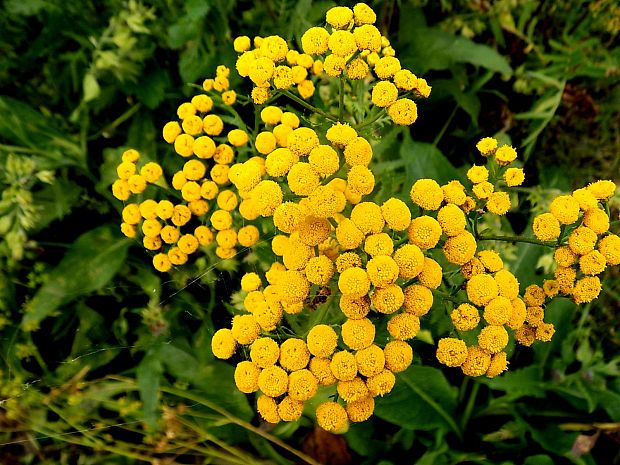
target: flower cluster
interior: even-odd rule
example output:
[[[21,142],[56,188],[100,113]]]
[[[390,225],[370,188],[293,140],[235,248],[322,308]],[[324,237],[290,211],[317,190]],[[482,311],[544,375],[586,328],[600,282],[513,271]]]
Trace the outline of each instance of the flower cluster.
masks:
[[[575,190],[572,194],[559,196],[552,201],[548,212],[536,216],[533,223],[534,234],[540,241],[552,241],[555,247],[554,254],[555,269],[554,278],[544,282],[542,288],[537,287],[535,292],[541,302],[545,299],[549,299],[559,294],[571,297],[578,304],[590,302],[599,296],[601,289],[601,282],[598,276],[610,265],[620,265],[620,237],[610,232],[610,219],[606,210],[607,202],[616,190],[616,185],[612,181],[604,180],[591,183],[586,187]]]
[[[167,272],[174,266],[186,263],[189,255],[198,251],[201,246],[207,246],[215,242],[215,254],[221,258],[230,258],[236,254],[236,246],[251,247],[259,240],[259,229],[253,225],[247,225],[238,213],[239,197],[229,180],[230,165],[241,155],[247,157],[250,150],[248,146],[249,136],[245,130],[238,127],[227,128],[230,117],[224,113],[236,114],[232,108],[238,98],[235,91],[229,89],[229,69],[219,65],[215,79],[205,79],[203,86],[206,93],[195,95],[190,101],[182,103],[177,110],[178,120],[167,122],[163,128],[163,138],[184,161],[171,178],[172,192],[160,201],[155,200],[156,192],[138,202],[125,204],[122,213],[121,231],[129,237],[135,237],[139,227],[143,237],[143,244],[146,249],[157,252],[153,257],[153,265],[160,272]],[[140,155],[133,149],[123,153],[122,162],[116,167],[119,178],[112,186],[114,196],[125,202],[133,195],[144,194],[148,183],[157,183],[159,187],[166,188],[162,167],[154,162],[146,163],[137,175],[136,163]]]

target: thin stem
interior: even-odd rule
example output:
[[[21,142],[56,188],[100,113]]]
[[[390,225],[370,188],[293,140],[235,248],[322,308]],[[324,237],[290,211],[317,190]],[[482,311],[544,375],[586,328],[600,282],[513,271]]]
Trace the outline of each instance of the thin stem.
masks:
[[[344,88],[344,78],[341,74],[339,82],[339,119],[342,121],[344,118],[344,93],[345,95]]]
[[[511,236],[489,235],[481,236],[483,235],[479,235],[475,237],[477,241],[494,241],[519,242],[534,244],[553,248],[557,247],[555,241],[543,241],[529,237],[523,236]]]
[[[461,418],[461,429],[465,430],[468,422],[471,416],[475,403],[478,391],[480,387],[480,384],[474,380],[471,392],[470,393],[466,407],[462,417]]]
[[[435,289],[431,289],[432,295],[440,297],[444,300],[446,300],[459,304],[464,303],[454,297],[453,297],[447,293]]]
[[[455,116],[458,109],[458,108],[459,107],[455,106],[452,112],[444,125],[433,141],[433,146],[437,146],[439,142],[442,138],[452,121]]]
[[[87,140],[92,140],[96,139],[102,135],[109,130],[114,129],[127,120],[133,116],[141,107],[141,103],[137,103],[125,112],[109,124],[102,129],[96,133],[88,137]]]
[[[310,104],[304,100],[298,97],[289,91],[287,90],[280,90],[280,93],[286,96],[308,109],[332,121],[337,122],[340,120],[337,117],[326,112]]]
[[[378,120],[385,115],[385,111],[383,108],[374,118],[369,121],[363,123],[354,127],[356,128],[354,129],[359,130],[373,124]]]

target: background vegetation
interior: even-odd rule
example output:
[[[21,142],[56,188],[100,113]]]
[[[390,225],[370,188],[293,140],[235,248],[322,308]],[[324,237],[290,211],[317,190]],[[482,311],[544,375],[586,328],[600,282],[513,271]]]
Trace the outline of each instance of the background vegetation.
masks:
[[[2,357],[0,392],[0,460],[3,464],[268,463],[382,464],[601,464],[620,463],[620,326],[616,311],[620,305],[620,275],[608,273],[600,299],[579,309],[560,299],[547,312],[557,331],[552,343],[516,350],[508,373],[494,380],[464,379],[460,373],[437,367],[431,341],[444,324],[436,317],[414,342],[415,365],[401,376],[393,393],[378,403],[373,420],[352,427],[345,436],[333,436],[314,428],[310,419],[269,429],[258,422],[250,399],[235,389],[231,367],[210,354],[210,335],[230,319],[228,302],[237,286],[239,261],[202,258],[191,266],[162,276],[153,270],[146,250],[118,232],[120,205],[109,193],[121,151],[131,147],[164,164],[172,151],[160,138],[160,128],[172,117],[179,102],[194,91],[189,85],[212,75],[218,63],[234,66],[233,36],[279,34],[299,45],[299,32],[322,21],[332,2],[304,0],[233,1],[209,0],[98,1],[6,0],[0,8],[0,353]],[[473,163],[473,144],[482,136],[495,135],[517,147],[527,175],[518,209],[510,213],[502,227],[520,234],[552,196],[600,177],[620,181],[620,150],[620,7],[612,0],[544,0],[451,1],[391,0],[370,2],[403,63],[433,86],[432,98],[420,105],[420,118],[411,130],[396,129],[383,135],[375,150],[379,200],[394,195],[420,177],[435,177],[440,183],[464,176],[460,167]],[[507,264],[525,285],[542,280],[552,260],[540,246],[503,244]],[[259,259],[260,248],[239,259],[251,263]]]

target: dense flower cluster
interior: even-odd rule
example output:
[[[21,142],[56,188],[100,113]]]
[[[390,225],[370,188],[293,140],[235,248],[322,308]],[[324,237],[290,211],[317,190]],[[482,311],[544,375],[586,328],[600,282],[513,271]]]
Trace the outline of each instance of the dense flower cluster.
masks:
[[[164,138],[185,161],[170,182],[182,201],[148,199],[124,206],[122,232],[131,237],[142,231],[145,247],[158,252],[153,263],[160,272],[181,264],[201,246],[216,242],[216,253],[222,260],[234,256],[236,246],[251,247],[258,241],[259,230],[246,222],[257,221],[269,234],[272,256],[261,254],[260,264],[241,277],[238,311],[229,327],[214,332],[211,348],[216,358],[236,360],[235,384],[242,393],[257,393],[257,411],[265,422],[295,421],[319,398],[332,397],[316,406],[316,422],[325,430],[338,433],[346,431],[350,422],[363,422],[373,414],[376,398],[389,394],[398,374],[413,364],[414,354],[409,341],[416,337],[433,306],[442,313],[447,308],[454,329],[438,338],[436,356],[441,365],[460,368],[465,375],[495,377],[507,370],[509,340],[528,346],[535,341],[550,341],[555,327],[545,320],[545,304],[558,293],[572,296],[577,303],[592,301],[600,291],[598,276],[607,266],[620,264],[620,239],[610,232],[604,201],[614,193],[615,184],[604,180],[554,200],[550,211],[534,219],[535,237],[556,246],[555,259],[558,264],[555,279],[523,287],[496,251],[485,246],[497,238],[478,233],[478,221],[486,215],[505,215],[512,207],[510,189],[524,183],[524,170],[516,166],[517,150],[490,137],[482,138],[476,146],[485,163],[468,169],[466,186],[457,179],[442,185],[428,177],[414,181],[405,200],[394,197],[378,203],[372,200],[376,180],[372,170],[373,136],[383,117],[397,125],[410,125],[417,119],[417,106],[410,97],[428,97],[428,83],[402,67],[387,39],[375,28],[376,14],[360,2],[352,8],[334,7],[326,13],[326,27],[312,27],[301,35],[302,54],[278,36],[235,38],[236,71],[252,83],[251,100],[229,91],[229,69],[219,66],[216,77],[203,82],[204,93],[178,107],[178,120],[165,124]],[[138,153],[131,150],[124,153],[113,192],[121,201],[143,193],[150,182],[166,188],[161,167],[151,161],[137,170]],[[230,106],[239,101],[254,102],[256,117],[251,130],[227,126],[242,119]],[[308,103],[319,84],[337,79],[338,83],[326,112]],[[363,116],[344,113],[343,102],[354,86],[368,93],[358,105],[374,108]],[[287,98],[313,112],[307,120],[293,108],[280,105],[277,97]],[[338,101],[338,116],[328,112],[333,101]],[[216,106],[229,115],[215,115]]]
[[[184,161],[171,178],[171,186],[177,193],[157,201],[156,196],[160,192],[145,192],[147,185],[156,183],[161,187],[167,187],[162,167],[154,162],[148,162],[138,170],[136,166],[140,155],[134,150],[125,151],[117,168],[118,179],[112,186],[113,195],[121,201],[128,201],[132,195],[140,195],[140,201],[125,204],[122,213],[121,231],[128,237],[134,237],[141,231],[144,248],[154,252],[153,265],[158,271],[167,272],[174,266],[186,263],[189,256],[201,248],[216,243],[215,254],[221,258],[229,258],[235,255],[237,246],[251,247],[259,240],[259,231],[257,227],[247,223],[238,213],[240,199],[229,178],[230,166],[241,153],[246,158],[249,152],[249,136],[246,130],[229,126],[230,119],[224,115],[235,104],[237,97],[234,90],[229,89],[229,69],[219,65],[215,79],[206,79],[203,86],[206,93],[195,95],[190,101],[182,103],[177,110],[178,120],[167,122],[163,128],[163,138]]]

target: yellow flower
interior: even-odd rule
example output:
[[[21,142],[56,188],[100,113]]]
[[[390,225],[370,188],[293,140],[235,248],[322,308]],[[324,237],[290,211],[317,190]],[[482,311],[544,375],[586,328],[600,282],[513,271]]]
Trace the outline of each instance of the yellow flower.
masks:
[[[372,303],[377,311],[384,314],[392,314],[402,307],[405,298],[402,290],[400,286],[393,284],[383,287],[376,288],[371,298]]]
[[[310,164],[321,176],[326,177],[330,176],[339,170],[340,165],[340,161],[338,153],[333,148],[328,145],[318,145],[317,147],[313,148],[308,157],[308,161]]]
[[[246,51],[250,49],[251,45],[251,42],[249,37],[245,36],[239,36],[234,39],[233,43],[233,47],[236,52],[241,53]]]
[[[413,351],[410,345],[404,341],[394,340],[387,343],[384,349],[385,367],[390,371],[396,373],[406,370],[411,364],[413,360]]]
[[[194,235],[199,241],[200,245],[205,246],[211,244],[213,241],[213,234],[209,228],[203,225],[197,227],[194,231]]]
[[[563,224],[571,224],[577,221],[580,212],[579,203],[570,195],[555,197],[550,206],[550,211],[553,216],[558,219],[559,222]]]
[[[418,78],[416,83],[415,92],[420,96],[425,98],[429,97],[432,88],[428,84],[426,80],[422,78]]]
[[[134,174],[128,178],[127,183],[130,192],[134,194],[139,194],[143,192],[146,188],[146,180],[143,176]],[[113,187],[113,193],[114,191],[114,185]]]
[[[261,391],[268,396],[273,397],[278,397],[287,392],[288,386],[288,375],[281,367],[273,365],[262,370],[258,378],[258,386]]]
[[[189,103],[190,102],[185,102],[180,105],[177,109],[177,114],[179,118],[179,119],[183,120],[191,116],[195,115],[196,111],[197,111],[193,104]]]
[[[458,331],[468,331],[476,328],[480,320],[479,312],[477,308],[467,303],[463,303],[453,310],[450,315],[453,324]]]
[[[362,264],[361,259],[356,253],[352,252],[346,252],[339,255],[336,260],[336,268],[339,274],[345,270],[352,267],[361,267]]]
[[[351,219],[360,231],[365,235],[372,233],[377,233],[381,232],[385,224],[381,210],[381,209],[377,204],[370,202],[362,202],[354,206],[351,213]]]
[[[507,298],[511,300],[518,298],[519,288],[519,282],[513,274],[507,270],[502,269],[497,271],[494,277],[499,289],[499,295]]]
[[[609,217],[605,211],[599,208],[593,208],[586,210],[583,216],[583,224],[598,234],[602,234],[607,231],[608,231],[610,226]]]
[[[544,315],[544,309],[539,306],[528,306],[526,309],[526,322],[530,325],[535,327],[543,323]]]
[[[559,286],[559,291],[564,294],[571,294],[573,290],[574,284],[576,277],[576,270],[571,267],[557,267],[554,274]]]
[[[338,339],[338,336],[333,329],[329,326],[322,324],[313,327],[309,332],[307,338],[307,344],[309,352],[314,356],[326,358],[330,357],[333,353],[336,347]]]
[[[408,238],[410,242],[422,249],[430,249],[436,246],[442,234],[442,229],[440,223],[432,217],[424,215],[414,219],[411,223],[408,229]]]
[[[505,215],[509,211],[511,207],[511,203],[509,195],[505,192],[493,192],[489,197],[486,206],[489,212],[499,215]]]
[[[459,181],[455,180],[445,185],[441,186],[444,194],[444,199],[446,202],[461,206],[465,203],[467,197],[465,193],[464,187]]]
[[[301,401],[293,399],[291,396],[285,396],[278,405],[278,414],[283,421],[291,422],[299,420],[303,412],[304,403]]]
[[[491,325],[505,325],[509,320],[512,313],[512,301],[506,297],[499,296],[492,299],[485,307],[483,315],[484,319]]]
[[[543,289],[545,293],[548,297],[555,297],[559,292],[559,283],[555,280],[544,280],[543,285]]]
[[[399,274],[399,269],[397,264],[394,259],[388,256],[377,256],[370,259],[367,264],[367,275],[372,283],[374,285],[378,287],[386,287],[395,282]]]
[[[512,187],[519,186],[524,182],[525,178],[524,173],[522,168],[508,168],[503,176],[505,182],[508,187]]]
[[[398,96],[398,90],[396,86],[392,83],[388,81],[379,81],[372,89],[371,99],[374,104],[380,107],[387,107],[393,104],[397,100]]]
[[[463,232],[466,226],[466,219],[462,210],[457,205],[449,204],[440,208],[437,215],[437,219],[444,233],[448,236],[455,236]]]
[[[281,61],[285,59],[288,51],[288,45],[284,39],[276,35],[264,38],[260,46],[260,52],[265,56],[275,62]]]
[[[178,246],[181,251],[187,254],[193,253],[199,248],[199,243],[195,236],[191,234],[182,235],[178,241]]]
[[[580,257],[579,262],[580,268],[583,273],[587,275],[594,275],[599,274],[605,270],[606,266],[606,259],[598,250],[594,250]]]
[[[137,230],[135,226],[124,222],[120,224],[120,229],[122,233],[123,234],[129,238],[135,238],[137,234]]]
[[[123,180],[127,180],[136,173],[136,164],[129,162],[121,162],[117,167],[116,171],[119,179]]]
[[[349,319],[343,324],[341,334],[343,341],[347,346],[353,350],[360,350],[370,346],[373,343],[375,335],[375,327],[370,320],[365,318],[354,320]]]
[[[255,245],[258,241],[259,237],[259,232],[257,228],[253,225],[249,225],[243,227],[238,230],[237,239],[240,245],[244,247],[251,247]]]
[[[210,136],[216,136],[220,135],[223,129],[224,124],[222,119],[218,116],[214,114],[210,114],[205,116],[203,120],[203,125],[205,133]]]
[[[346,57],[354,53],[357,49],[357,45],[354,37],[352,33],[348,31],[342,30],[338,30],[333,32],[329,38],[328,43],[329,48],[334,55],[341,57]]]
[[[260,332],[260,327],[253,315],[238,315],[233,317],[231,330],[233,338],[240,344],[244,345],[248,345],[255,341],[258,337]]]
[[[304,268],[309,260],[313,255],[312,249],[308,246],[301,243],[298,239],[295,241],[290,241],[288,249],[286,249],[283,255],[283,262],[286,267],[291,270],[300,270]]]
[[[494,378],[502,373],[507,370],[507,365],[508,365],[506,352],[501,351],[501,352],[494,354],[491,359],[490,365],[485,374],[489,378]]]
[[[348,28],[353,20],[353,12],[350,8],[346,7],[338,6],[339,7],[334,7],[327,11],[326,16],[326,22],[336,29],[343,29]]]
[[[233,146],[238,147],[245,145],[249,139],[248,134],[244,131],[240,129],[233,129],[228,133],[227,138],[228,140]]]
[[[369,312],[370,308],[370,300],[367,295],[360,297],[356,297],[349,295],[342,295],[340,299],[339,305],[342,312],[346,317],[352,320],[355,319],[364,319]]]
[[[316,376],[310,371],[306,369],[302,369],[294,372],[289,375],[288,395],[293,399],[297,401],[305,401],[310,399],[316,394],[319,382]]]
[[[330,363],[330,369],[335,378],[340,381],[345,381],[354,379],[357,374],[357,364],[354,356],[351,352],[345,351],[339,351],[334,354]]]
[[[578,255],[584,255],[593,250],[598,238],[595,232],[584,226],[580,226],[573,231],[569,236],[568,240],[568,244],[571,250]]]
[[[319,186],[309,195],[307,207],[311,213],[311,214],[321,218],[329,218],[343,211],[346,206],[346,200],[345,195],[341,192],[332,188],[331,186]]]
[[[488,304],[493,299],[499,295],[499,289],[494,277],[488,274],[482,273],[472,276],[471,278],[467,283],[466,289],[468,298],[473,304],[482,306]]]
[[[418,78],[410,70],[402,69],[395,73],[393,79],[395,84],[397,88],[401,90],[408,91],[412,90],[416,87]]]
[[[495,158],[497,162],[500,166],[504,166],[509,164],[517,158],[517,154],[515,149],[511,146],[507,145],[503,145],[497,149],[495,153]]]
[[[187,262],[188,258],[187,254],[183,253],[178,247],[172,247],[168,252],[168,257],[171,264],[176,265],[182,265]]]
[[[369,396],[369,391],[366,385],[362,379],[358,377],[356,377],[351,380],[343,381],[339,381],[337,385],[337,390],[338,394],[344,401],[348,402],[352,402],[360,400],[365,398]]]
[[[490,325],[483,328],[478,336],[478,343],[480,348],[487,351],[492,354],[502,351],[506,346],[509,339],[508,334],[504,327],[500,325]]]
[[[477,184],[483,182],[488,181],[489,173],[485,166],[481,166],[473,165],[467,172],[467,177],[472,183]]]
[[[372,345],[364,349],[357,351],[355,355],[357,365],[359,373],[364,376],[370,377],[380,373],[384,369],[385,363],[385,355],[383,350],[378,345]]]
[[[487,156],[493,154],[496,150],[498,146],[498,142],[495,138],[489,137],[485,137],[479,141],[476,145],[476,147],[482,155]]]
[[[356,137],[349,141],[346,146],[344,152],[345,159],[348,165],[353,166],[360,165],[366,167],[371,161],[373,153],[372,147],[366,139],[362,137]]]
[[[521,326],[515,329],[515,338],[518,343],[525,346],[531,346],[535,339],[536,332],[536,328],[526,325]]]
[[[330,364],[331,362],[329,358],[312,357],[309,363],[309,369],[311,373],[315,376],[321,386],[329,386],[334,384],[338,381],[334,376],[330,368]]]
[[[302,243],[312,247],[317,246],[327,239],[331,230],[331,226],[328,220],[324,218],[321,218],[309,215],[305,217],[298,227],[299,238]]]
[[[395,73],[401,69],[401,65],[399,60],[397,58],[389,56],[379,58],[379,61],[375,64],[374,69],[375,74],[381,79],[389,79],[393,77]]]
[[[317,407],[316,412],[317,424],[326,431],[338,434],[344,433],[348,428],[348,418],[346,410],[339,404],[335,402],[324,402]]]
[[[494,251],[490,250],[483,250],[478,253],[478,258],[486,269],[491,272],[497,272],[501,270],[504,265],[502,260],[498,253]]]
[[[601,283],[599,278],[595,276],[588,276],[576,281],[572,294],[574,301],[578,304],[587,303],[592,301],[598,297],[602,288]]]
[[[177,137],[181,134],[182,130],[178,122],[174,121],[165,124],[162,131],[163,135],[163,139],[168,143],[174,143]]]
[[[425,257],[424,263],[424,267],[422,271],[418,276],[419,283],[426,287],[432,289],[436,289],[440,285],[442,281],[443,273],[441,266],[437,262],[431,258]]]
[[[278,412],[278,406],[276,402],[273,398],[266,395],[260,395],[257,399],[257,410],[263,419],[269,423],[275,424],[279,423],[281,419]]]
[[[620,237],[613,234],[609,234],[601,239],[598,245],[598,249],[605,258],[608,265],[620,265]]]
[[[554,324],[549,323],[542,323],[536,327],[535,335],[536,339],[545,342],[549,342],[555,332]]]
[[[392,316],[388,322],[387,327],[388,331],[393,338],[400,340],[406,340],[411,339],[416,336],[420,328],[420,322],[419,317],[410,313],[401,313]]]
[[[281,284],[283,293],[282,297],[282,301],[291,302],[299,302],[304,300],[307,296],[309,291],[310,285],[304,274],[302,272],[295,270],[286,271]]]
[[[526,306],[524,302],[520,298],[516,298],[511,301],[512,307],[512,312],[508,322],[505,325],[512,329],[515,330],[523,326],[527,313]]]
[[[457,367],[462,365],[466,360],[468,352],[465,342],[456,338],[443,338],[439,340],[437,347],[436,356],[439,362],[450,367]]]
[[[343,57],[333,54],[327,56],[324,62],[324,70],[327,75],[331,77],[339,77],[346,66],[346,61]]]
[[[310,353],[306,344],[302,339],[290,338],[283,342],[280,347],[280,353],[279,364],[285,369],[289,371],[294,371],[304,369],[308,364],[310,357]]]
[[[401,98],[388,107],[388,114],[394,123],[398,125],[411,125],[417,120],[417,107],[414,101],[407,98]]]
[[[374,397],[378,396],[382,396],[389,393],[393,389],[395,382],[395,377],[393,373],[387,369],[385,369],[380,373],[367,379],[366,383],[368,388],[370,392]]]
[[[265,217],[273,215],[276,208],[282,203],[283,197],[283,193],[281,188],[276,182],[269,180],[262,180],[252,191],[252,199],[254,200],[256,208],[257,208],[261,215]]]
[[[248,292],[254,291],[260,288],[262,284],[260,277],[254,272],[245,273],[241,280],[241,287],[243,291]]]
[[[264,104],[269,98],[270,94],[269,93],[269,89],[265,87],[254,87],[251,93],[251,95],[253,102],[254,103],[258,105]]]
[[[477,244],[473,235],[467,231],[464,231],[457,235],[447,239],[442,249],[446,258],[450,263],[454,263],[459,265],[463,265],[471,260],[475,255]]]
[[[374,188],[375,184],[374,174],[365,166],[357,165],[350,168],[347,178],[347,188],[352,192],[361,195],[367,195],[371,193]]]
[[[420,179],[414,183],[411,189],[410,194],[411,200],[425,210],[437,210],[444,199],[442,189],[437,182],[431,179]]]
[[[329,141],[333,144],[341,148],[343,148],[355,139],[357,138],[357,134],[356,130],[351,127],[348,123],[342,123],[338,122],[331,126],[327,131],[326,136]]]
[[[479,347],[473,346],[467,348],[467,356],[465,362],[460,366],[465,375],[474,377],[484,375],[490,366],[491,360],[491,354],[487,351]]]
[[[362,2],[356,4],[353,8],[355,24],[358,26],[366,24],[374,24],[376,20],[376,15],[373,10],[369,6]]]
[[[311,55],[319,55],[323,54],[327,51],[330,35],[323,27],[312,27],[305,31],[301,38],[301,43],[304,53]]]
[[[607,200],[615,193],[616,187],[615,183],[609,180],[599,180],[588,185],[587,188],[598,200]]]
[[[300,120],[298,116],[294,113],[290,112],[283,112],[281,120],[282,124],[284,124],[288,126],[292,129],[294,129],[298,128],[300,124]]]
[[[235,383],[240,392],[247,393],[257,392],[258,388],[258,381],[261,370],[257,365],[249,361],[241,361],[236,367],[234,375]]]
[[[551,213],[544,213],[534,217],[533,228],[534,235],[540,240],[545,241],[549,241],[557,239],[559,237],[561,230],[559,220]]]
[[[369,67],[365,61],[359,58],[356,58],[348,63],[346,66],[346,72],[349,79],[354,80],[359,80],[363,79],[368,75],[369,71]]]
[[[371,417],[374,410],[375,405],[374,398],[370,396],[353,402],[348,402],[346,406],[346,410],[349,420],[353,422],[361,422],[365,421]]]
[[[576,190],[571,194],[574,199],[578,202],[581,210],[586,211],[598,207],[598,200],[591,191],[586,188],[581,188]]]
[[[372,257],[380,255],[386,255],[391,256],[393,252],[393,243],[392,239],[388,234],[384,233],[377,234],[373,234],[368,236],[364,244],[364,251]]]
[[[402,231],[408,228],[411,222],[411,213],[408,207],[403,201],[392,197],[385,202],[381,207],[383,217],[389,228],[395,231]]]
[[[264,56],[256,59],[249,64],[248,76],[255,84],[260,86],[266,82],[271,79],[275,71],[275,66],[274,62],[269,58]]]
[[[153,256],[153,265],[156,270],[162,272],[166,272],[170,270],[172,266],[172,264],[167,254],[160,253]]]

